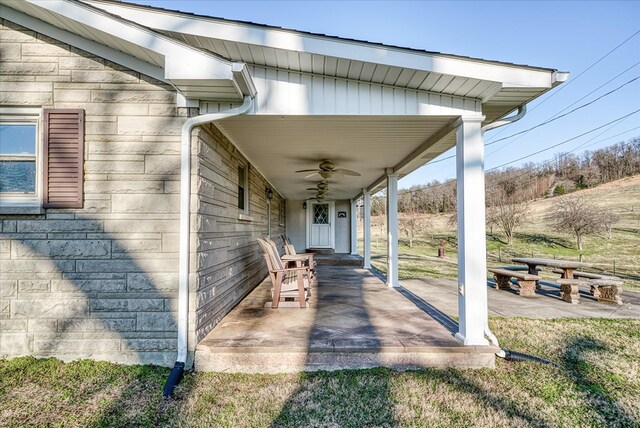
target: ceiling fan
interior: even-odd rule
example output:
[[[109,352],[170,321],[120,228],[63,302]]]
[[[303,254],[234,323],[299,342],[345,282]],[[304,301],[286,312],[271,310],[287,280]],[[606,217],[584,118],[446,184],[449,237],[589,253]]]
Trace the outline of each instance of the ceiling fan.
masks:
[[[327,179],[332,178],[335,174],[342,175],[357,176],[361,176],[361,174],[357,172],[350,170],[342,168],[336,168],[336,166],[331,160],[325,159],[319,165],[319,169],[308,169],[295,171],[295,173],[311,173],[305,176],[305,178],[309,178],[314,175],[319,174],[322,178]]]

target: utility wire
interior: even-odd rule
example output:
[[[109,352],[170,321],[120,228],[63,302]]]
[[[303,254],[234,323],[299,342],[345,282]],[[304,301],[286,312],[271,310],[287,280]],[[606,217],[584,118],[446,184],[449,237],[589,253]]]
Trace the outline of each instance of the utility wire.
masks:
[[[574,82],[592,68],[610,55],[633,38],[640,33],[640,30],[638,30],[603,56],[584,70],[574,78],[569,81],[561,86],[557,91],[555,91],[549,96],[543,100],[533,108],[530,110],[532,111],[554,96]]]
[[[562,85],[558,90],[554,91],[548,96],[528,111],[531,112],[538,108],[541,105],[571,84],[577,80],[588,71],[618,49],[628,42],[640,33],[640,29],[619,44],[614,48],[601,57],[580,73],[578,75]],[[494,135],[496,136],[500,134],[506,130],[505,128]]]
[[[511,161],[490,169],[489,171],[494,170],[530,157],[567,143],[581,137],[611,124],[627,118],[628,117],[639,112],[640,112],[640,108],[624,116],[618,118],[612,121],[576,136],[569,139],[530,154]]]
[[[605,97],[614,93],[637,80],[640,79],[640,75],[628,81],[614,89],[598,97],[593,100],[575,108],[566,113],[552,118],[547,120],[527,129],[496,140],[490,142],[485,144],[485,147],[507,139],[526,133],[532,130],[548,124],[554,121],[567,116],[575,112],[592,104]]]
[[[626,130],[614,135],[594,142],[585,146],[585,144],[589,142],[613,128],[612,126],[584,143],[561,155],[564,156],[574,152],[582,147],[586,148],[614,138],[640,128],[640,125]],[[640,110],[636,110],[636,111],[622,117],[578,136],[568,140],[566,140],[553,146],[555,147],[573,140],[610,124],[615,123],[615,126]],[[425,190],[434,189],[449,184],[453,179],[448,180],[434,185],[429,185],[424,188],[410,191],[413,193]],[[489,172],[504,166],[517,162],[520,159],[517,159],[499,166],[488,169],[484,172]],[[551,160],[544,161],[536,167],[538,169],[545,165],[554,161],[556,159],[549,159]],[[534,154],[527,156],[529,157],[534,155]],[[627,143],[623,143],[625,146]],[[528,174],[526,173],[521,175]]]
[[[640,65],[640,60],[623,71],[599,86],[590,92],[586,94],[565,108],[554,115],[553,117],[563,112],[585,98],[592,94],[606,85],[637,66]]]
[[[555,119],[554,118],[568,109],[580,101],[584,99],[595,92],[635,67],[640,65],[640,61],[634,64],[622,72],[610,79],[593,90],[558,112],[545,120]],[[504,144],[490,153],[489,152],[488,156],[493,154],[505,147],[511,144],[520,139],[525,135],[521,135],[521,136],[508,143]],[[493,140],[489,139],[490,143],[487,144],[493,144]],[[524,132],[525,134],[529,132],[532,128]],[[497,136],[499,134],[494,134],[493,137]],[[508,128],[504,128],[503,131],[507,129]]]
[[[593,142],[592,141],[607,132],[611,129],[619,124],[627,118],[614,124],[597,135],[570,150],[570,151],[558,154],[559,157],[563,157],[568,155],[582,148],[586,148],[602,142],[606,141],[634,130],[640,128],[640,125],[609,137]],[[542,162],[536,166],[536,169],[540,169],[544,166],[555,161],[555,158]],[[500,167],[495,167],[490,169],[486,170],[486,172],[492,171]],[[521,177],[523,175],[529,174],[526,172],[524,174],[514,177],[508,179]],[[627,145],[629,143],[623,143],[623,145]],[[496,183],[501,184],[502,182]]]
[[[609,95],[634,81],[640,79],[640,75],[615,89],[595,99],[588,103],[582,105],[568,112],[561,116],[558,116],[556,119],[566,116],[601,99],[605,96]],[[455,158],[455,154],[446,157],[428,162],[427,164],[430,165],[442,162],[450,159]],[[485,146],[488,146],[502,140],[521,134],[527,131],[523,131],[507,137],[485,144]],[[595,131],[614,122],[610,122],[597,128],[592,129],[584,134],[580,134],[577,138],[584,135]],[[530,130],[544,125],[552,121],[550,119],[549,121],[543,122],[529,129]],[[624,116],[613,121],[622,120],[627,116]],[[546,149],[542,150],[543,151],[547,150],[556,146],[553,146]],[[629,114],[634,114],[640,110],[636,110],[635,112]]]

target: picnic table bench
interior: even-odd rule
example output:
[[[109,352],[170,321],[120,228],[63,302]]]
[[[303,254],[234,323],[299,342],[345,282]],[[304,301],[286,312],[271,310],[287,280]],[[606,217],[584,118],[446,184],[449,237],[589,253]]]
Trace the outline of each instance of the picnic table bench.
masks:
[[[511,278],[516,278],[519,287],[518,294],[524,296],[535,296],[536,282],[537,280],[542,279],[537,275],[533,275],[529,273],[523,273],[513,269],[503,268],[489,268],[488,271],[494,274],[497,289],[506,290],[511,289]]]
[[[578,271],[573,272],[574,279],[564,278],[564,271],[560,269],[555,269],[551,272],[563,275],[561,279],[556,282],[562,285],[561,282],[570,286],[589,285],[590,289],[590,294],[595,297],[600,301],[614,303],[619,305],[623,304],[621,297],[623,282],[621,278],[614,276]]]
[[[563,278],[568,280],[570,279],[574,279],[574,271],[580,268],[588,268],[592,265],[588,263],[567,260],[538,258],[514,258],[511,260],[515,263],[527,264],[529,273],[535,275],[541,266],[552,267],[563,271]],[[579,294],[578,285],[571,281],[564,281],[560,282],[556,281],[561,287],[561,298],[568,302],[577,303],[579,299]],[[539,287],[536,281],[537,289]]]

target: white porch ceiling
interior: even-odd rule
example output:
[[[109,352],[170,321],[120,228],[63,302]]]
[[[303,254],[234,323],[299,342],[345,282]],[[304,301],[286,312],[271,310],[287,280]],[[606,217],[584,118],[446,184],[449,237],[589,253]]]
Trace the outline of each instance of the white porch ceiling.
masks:
[[[308,199],[316,194],[312,191],[304,191],[309,187],[314,187],[322,179],[317,175],[307,180],[304,173],[293,173],[297,170],[316,168],[323,159],[329,159],[335,162],[337,167],[349,169],[362,173],[360,177],[345,176],[341,181],[330,180],[328,200],[353,198],[377,181],[385,172],[385,168],[393,168],[406,158],[432,135],[450,124],[455,116],[405,117],[363,116],[238,116],[218,123],[219,128],[227,135],[249,160],[286,199]],[[455,144],[455,133],[450,133],[423,155],[423,163]]]

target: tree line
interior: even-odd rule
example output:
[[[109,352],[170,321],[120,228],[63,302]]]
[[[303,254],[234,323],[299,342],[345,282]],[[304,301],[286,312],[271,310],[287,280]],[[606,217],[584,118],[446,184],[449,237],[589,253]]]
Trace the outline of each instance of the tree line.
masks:
[[[572,191],[591,187],[604,183],[640,173],[640,136],[625,142],[621,142],[610,146],[592,151],[586,151],[582,154],[558,153],[552,161],[541,163],[528,163],[523,166],[488,172],[485,179],[487,202],[488,207],[526,202],[548,196],[560,195]],[[452,179],[445,182],[434,181],[425,185],[418,185],[398,191],[398,209],[400,213],[425,214],[452,213],[456,211],[456,181]],[[383,194],[372,198],[371,211],[374,216],[384,214],[386,198]]]
[[[486,219],[489,232],[492,236],[494,227],[504,233],[508,245],[512,245],[516,229],[525,221],[530,201],[544,197],[560,195],[640,173],[640,136],[625,143],[619,143],[605,148],[576,155],[565,153],[557,154],[552,161],[538,164],[533,163],[486,173]],[[418,235],[432,226],[430,214],[450,213],[450,226],[456,226],[456,184],[455,179],[442,183],[436,181],[424,186],[416,186],[399,192],[399,229],[408,239],[410,248]],[[578,196],[554,201],[546,216],[546,221],[558,230],[573,234],[576,239],[576,246],[581,251],[584,236],[606,233],[610,240],[613,225],[620,220],[620,215],[610,210],[601,209],[585,198]],[[385,212],[386,195],[372,197],[372,216],[382,219]]]

